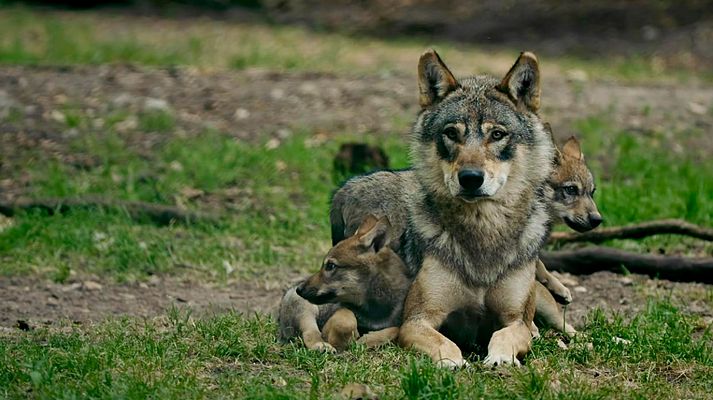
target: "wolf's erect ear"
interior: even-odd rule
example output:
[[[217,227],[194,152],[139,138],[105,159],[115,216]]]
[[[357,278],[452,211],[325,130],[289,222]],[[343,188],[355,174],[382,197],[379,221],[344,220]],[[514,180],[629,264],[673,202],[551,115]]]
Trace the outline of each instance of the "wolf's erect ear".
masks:
[[[584,160],[584,156],[581,150],[579,142],[575,136],[571,136],[565,143],[563,146],[562,153],[567,156],[575,158],[580,160]]]
[[[538,112],[540,105],[540,77],[538,63],[536,56],[532,53],[528,52],[522,52],[513,66],[503,79],[498,88],[498,89],[508,95],[516,105],[523,104],[532,112]]]
[[[433,49],[429,49],[421,55],[418,67],[418,75],[420,95],[420,104],[423,109],[442,100],[447,94],[456,89],[459,85],[456,79]]]
[[[357,230],[359,241],[362,246],[375,252],[379,251],[384,247],[390,243],[390,234],[391,226],[386,216],[383,217],[377,220],[373,215],[368,215]]]

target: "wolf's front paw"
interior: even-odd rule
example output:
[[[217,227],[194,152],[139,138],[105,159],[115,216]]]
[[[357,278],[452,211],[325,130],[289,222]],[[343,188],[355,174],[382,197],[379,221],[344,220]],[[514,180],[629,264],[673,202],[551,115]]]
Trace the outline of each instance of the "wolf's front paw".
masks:
[[[521,365],[520,361],[512,354],[488,354],[484,361],[485,365],[491,367],[495,367],[503,365],[511,364],[517,366]]]
[[[309,347],[310,350],[326,353],[336,353],[336,349],[330,344],[326,342],[318,342]]]

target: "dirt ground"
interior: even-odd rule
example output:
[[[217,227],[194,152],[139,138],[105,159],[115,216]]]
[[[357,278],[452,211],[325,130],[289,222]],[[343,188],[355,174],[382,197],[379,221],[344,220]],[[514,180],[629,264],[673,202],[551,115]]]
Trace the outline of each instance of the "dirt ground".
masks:
[[[159,316],[172,306],[191,309],[195,317],[233,310],[249,314],[256,312],[274,314],[284,290],[290,283],[238,282],[225,285],[206,285],[186,280],[154,277],[145,283],[119,284],[99,281],[95,278],[75,279],[63,284],[29,278],[12,278],[0,280],[0,327],[30,329],[45,325],[50,325],[61,320],[82,323],[127,315],[142,317]],[[581,327],[587,314],[593,309],[598,307],[610,313],[618,312],[626,316],[630,316],[644,309],[649,296],[666,294],[685,311],[701,317],[706,325],[713,323],[713,312],[706,302],[711,293],[710,287],[704,284],[671,282],[664,280],[653,280],[641,275],[622,276],[609,272],[600,272],[587,276],[559,275],[573,292],[574,300],[567,308],[567,319],[577,327]]]
[[[271,73],[255,70],[236,72],[204,72],[192,69],[147,69],[129,66],[56,68],[0,67],[0,115],[19,110],[21,116],[12,121],[0,118],[0,177],[14,175],[22,169],[26,152],[40,149],[50,156],[83,169],[95,162],[91,156],[69,146],[69,140],[80,133],[67,127],[58,113],[71,107],[91,117],[93,126],[102,127],[104,117],[114,109],[140,110],[150,102],[162,104],[176,116],[176,135],[197,135],[207,127],[215,128],[239,139],[254,142],[271,137],[281,139],[301,130],[328,137],[345,132],[405,135],[418,108],[415,76],[341,76],[307,73]],[[265,283],[246,282],[212,286],[169,278],[156,277],[147,283],[117,284],[89,277],[60,284],[29,278],[0,278],[0,326],[16,327],[19,321],[28,322],[31,327],[64,319],[80,322],[127,314],[147,317],[159,314],[172,304],[192,307],[198,314],[219,310],[233,309],[244,312],[272,312],[288,281]],[[643,135],[656,131],[668,136],[672,151],[689,152],[692,157],[709,157],[713,148],[713,135],[676,135],[672,134],[694,127],[705,133],[713,130],[713,88],[696,84],[647,86],[596,81],[575,72],[545,75],[543,116],[552,123],[555,133],[560,139],[573,134],[568,128],[572,121],[589,116],[606,116],[617,129],[628,129]],[[603,271],[590,276],[566,277],[576,299],[567,312],[576,325],[590,309],[599,306],[630,315],[644,306],[646,298],[654,293],[668,293],[689,311],[711,321],[713,312],[703,303],[712,291],[705,285],[652,280],[637,275],[626,279]],[[21,177],[17,179],[0,179],[0,197],[7,200],[31,193],[29,181]],[[128,136],[136,148],[150,156],[152,147],[164,140],[170,140],[170,135],[141,134]]]

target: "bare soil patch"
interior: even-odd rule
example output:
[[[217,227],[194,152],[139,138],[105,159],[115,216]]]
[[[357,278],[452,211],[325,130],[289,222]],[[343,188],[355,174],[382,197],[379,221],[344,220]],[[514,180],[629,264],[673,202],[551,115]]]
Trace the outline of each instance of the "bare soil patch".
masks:
[[[210,285],[188,280],[154,277],[148,281],[140,283],[120,284],[99,280],[95,277],[83,279],[75,279],[63,284],[26,277],[18,277],[0,280],[0,325],[8,328],[17,327],[24,322],[31,328],[66,321],[81,323],[123,316],[152,317],[159,316],[172,307],[190,308],[196,317],[232,310],[248,314],[256,312],[274,314],[285,289],[297,280],[291,278],[289,282],[234,282],[223,285]],[[647,299],[666,295],[685,312],[702,317],[704,325],[710,325],[713,320],[713,297],[710,285],[653,280],[641,275],[622,276],[608,272],[601,272],[586,276],[560,275],[573,293],[574,301],[567,307],[567,318],[580,328],[587,314],[595,308],[600,308],[609,313],[619,312],[626,317],[637,314],[646,307]]]

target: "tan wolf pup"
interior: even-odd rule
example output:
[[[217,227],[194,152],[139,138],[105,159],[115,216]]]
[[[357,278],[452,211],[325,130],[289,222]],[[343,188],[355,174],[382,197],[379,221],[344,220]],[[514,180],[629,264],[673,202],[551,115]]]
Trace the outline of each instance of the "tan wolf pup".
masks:
[[[353,235],[337,244],[327,253],[320,271],[286,292],[281,302],[278,317],[279,333],[282,340],[301,337],[306,347],[314,350],[331,351],[345,349],[350,342],[358,338],[358,342],[370,347],[396,340],[400,326],[404,300],[411,284],[406,267],[401,259],[389,246],[392,235],[390,225],[386,216],[378,219],[368,214]]]

